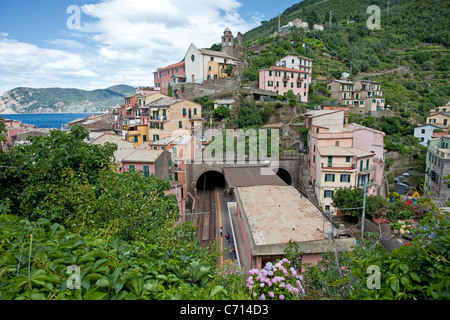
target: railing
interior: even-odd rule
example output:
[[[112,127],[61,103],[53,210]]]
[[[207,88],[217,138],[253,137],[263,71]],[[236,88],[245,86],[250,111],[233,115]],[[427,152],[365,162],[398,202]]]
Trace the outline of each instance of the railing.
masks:
[[[365,165],[362,169],[362,171],[360,167],[358,167],[358,174],[365,174],[369,172],[375,171],[376,169],[376,165],[373,164],[371,165],[367,168]]]
[[[290,80],[290,77],[288,76],[283,76],[283,81],[286,82]]]
[[[356,169],[356,164],[350,164],[352,165],[344,164],[336,164],[327,165],[329,164],[324,165],[324,163],[321,163],[321,168],[327,170],[352,170]]]
[[[303,80],[303,78],[299,76],[297,79],[297,82],[302,82]]]

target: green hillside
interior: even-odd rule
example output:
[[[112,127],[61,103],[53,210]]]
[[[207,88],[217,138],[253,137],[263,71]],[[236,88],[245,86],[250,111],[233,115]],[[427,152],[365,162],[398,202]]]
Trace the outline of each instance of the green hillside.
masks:
[[[89,91],[70,88],[17,88],[4,93],[0,99],[0,110],[5,107],[7,103],[13,110],[19,113],[27,113],[40,108],[52,109],[56,112],[64,112],[66,107],[77,105],[87,109],[106,110],[111,107],[123,102],[123,97],[135,93],[135,88],[127,85],[117,85],[104,89],[100,89]]]
[[[364,77],[382,82],[387,104],[395,108],[403,108],[405,103],[422,116],[432,108],[450,101],[450,90],[449,81],[450,61],[449,48],[450,40],[448,32],[450,26],[448,17],[450,14],[449,1],[433,1],[393,0],[389,1],[389,12],[387,1],[370,0],[349,0],[345,1],[333,0],[305,0],[284,11],[280,17],[281,27],[296,18],[300,18],[304,21],[323,24],[326,30],[306,32],[297,28],[287,37],[270,37],[278,28],[278,17],[262,23],[262,25],[244,34],[245,45],[249,47],[258,44],[267,44],[266,49],[257,54],[249,52],[250,67],[244,74],[244,80],[256,81],[258,77],[258,68],[269,67],[286,54],[297,54],[313,58],[313,80],[320,82],[339,77],[342,72],[351,72],[351,78]],[[378,5],[381,10],[381,30],[371,30],[367,28],[367,21],[371,14],[366,13],[368,5]],[[405,72],[393,72],[400,66]],[[332,12],[330,25],[330,10]],[[376,74],[387,72],[381,75]]]

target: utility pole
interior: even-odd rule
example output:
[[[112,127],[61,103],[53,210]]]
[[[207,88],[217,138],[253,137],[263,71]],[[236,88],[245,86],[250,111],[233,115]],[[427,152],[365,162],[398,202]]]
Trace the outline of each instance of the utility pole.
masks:
[[[363,203],[362,220],[361,234],[361,238],[364,238],[364,226],[365,212],[366,194],[366,180],[364,177],[364,188]]]
[[[333,11],[331,10],[330,9],[329,16],[329,20],[330,26],[332,23],[332,15]]]

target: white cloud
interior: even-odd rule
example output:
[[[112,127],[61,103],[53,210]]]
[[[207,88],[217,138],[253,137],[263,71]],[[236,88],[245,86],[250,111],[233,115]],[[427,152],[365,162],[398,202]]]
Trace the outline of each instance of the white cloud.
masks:
[[[241,5],[237,0],[197,0],[193,1],[175,0],[148,1],[144,0],[109,0],[98,4],[89,4],[82,7],[83,14],[95,18],[95,22],[83,24],[81,31],[94,34],[95,39],[100,43],[99,55],[106,61],[117,65],[117,63],[126,68],[147,68],[147,72],[152,72],[156,69],[182,60],[190,44],[194,43],[197,47],[209,47],[213,44],[220,42],[224,29],[228,26],[236,36],[238,31],[243,33],[255,26],[255,22],[248,23],[238,15],[237,10]]]
[[[35,45],[8,39],[0,39],[0,69],[1,73],[0,82],[0,93],[11,89],[15,86],[35,86],[42,87],[46,84],[53,84],[53,86],[62,86],[66,84],[71,84],[75,85],[78,80],[78,82],[99,76],[86,62],[80,55],[61,50],[49,49],[41,48]]]
[[[205,48],[220,42],[225,28],[229,27],[236,37],[238,31],[243,33],[258,25],[259,21],[246,21],[236,12],[242,4],[236,0],[160,0],[156,1],[140,0],[105,0],[96,4],[82,5],[81,30],[62,30],[63,39],[50,40],[46,42],[58,49],[45,49],[34,45],[7,39],[8,34],[0,32],[0,74],[8,74],[23,86],[73,86],[85,89],[104,88],[115,84],[124,83],[132,85],[153,85],[153,73],[157,68],[181,61],[191,43],[200,48]],[[12,89],[13,82],[5,80],[0,79],[0,89]]]

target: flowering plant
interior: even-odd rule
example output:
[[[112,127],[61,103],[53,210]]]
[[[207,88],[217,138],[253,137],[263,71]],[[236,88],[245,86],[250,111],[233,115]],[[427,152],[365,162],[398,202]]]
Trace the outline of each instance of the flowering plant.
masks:
[[[246,286],[248,287],[250,295],[254,299],[264,300],[268,299],[275,300],[286,300],[298,298],[306,293],[302,285],[303,277],[297,274],[296,270],[292,267],[290,262],[286,258],[279,261],[274,265],[272,263],[268,262],[262,270],[254,269],[249,270],[250,277],[248,277]]]

